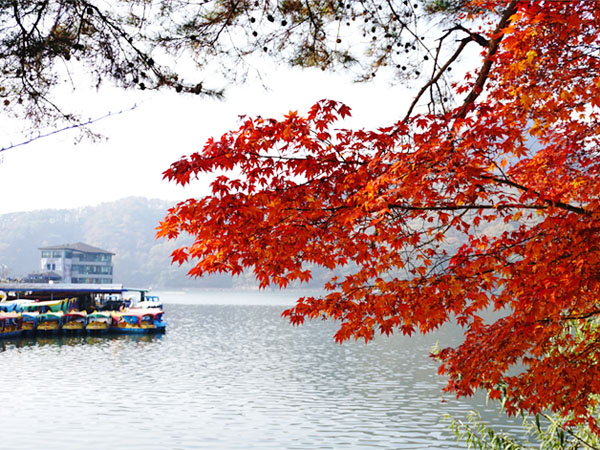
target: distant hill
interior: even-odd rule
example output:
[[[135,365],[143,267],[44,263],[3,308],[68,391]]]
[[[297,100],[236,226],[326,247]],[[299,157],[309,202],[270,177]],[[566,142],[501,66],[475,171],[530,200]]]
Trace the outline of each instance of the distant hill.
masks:
[[[155,229],[168,210],[175,202],[148,199],[140,197],[130,197],[121,200],[76,209],[44,210],[0,215],[0,277],[22,277],[32,272],[40,270],[40,247],[70,243],[81,242],[113,252],[114,270],[113,278],[115,283],[122,283],[129,287],[150,288],[256,288],[257,284],[250,272],[234,278],[226,274],[198,279],[188,278],[187,272],[191,266],[171,265],[170,256],[173,250],[184,243],[155,239]],[[310,288],[321,289],[334,273],[313,266],[313,279],[309,285],[294,284],[291,288]],[[500,222],[484,225],[480,230],[481,234],[497,235],[511,226]],[[460,237],[448,235],[445,245],[449,248],[457,248],[461,243]],[[352,265],[337,269],[336,274],[342,278],[353,271]]]
[[[116,253],[113,259],[114,268],[113,281],[130,287],[151,288],[256,288],[258,284],[250,272],[235,277],[225,274],[197,279],[189,278],[187,272],[191,266],[171,265],[170,256],[173,250],[184,243],[164,240],[155,240],[155,229],[168,210],[175,202],[148,199],[141,197],[129,197],[117,201],[73,209],[50,209],[0,215],[0,278],[9,277],[20,278],[32,272],[40,271],[40,247],[81,242]],[[288,288],[321,288],[333,273],[319,267],[313,267],[313,279],[308,285],[295,283]],[[350,266],[336,270],[336,275],[342,276],[351,272]]]
[[[31,272],[40,270],[40,254],[39,247],[77,242],[83,242],[115,253],[114,259],[114,282],[136,287],[232,287],[248,282],[243,278],[232,278],[228,276],[211,277],[206,279],[191,279],[186,276],[187,268],[170,265],[170,254],[177,246],[176,242],[155,239],[155,228],[173,202],[161,200],[151,200],[139,197],[131,197],[120,200],[77,209],[45,210],[0,215],[0,276],[7,274],[12,277],[21,277]]]

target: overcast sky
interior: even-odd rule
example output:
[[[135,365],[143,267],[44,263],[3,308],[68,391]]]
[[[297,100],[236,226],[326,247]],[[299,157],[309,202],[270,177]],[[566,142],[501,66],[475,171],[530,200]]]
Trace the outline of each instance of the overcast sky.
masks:
[[[387,125],[404,111],[411,97],[402,86],[391,88],[384,80],[358,85],[352,83],[349,76],[334,75],[315,70],[293,71],[285,69],[272,74],[265,79],[270,89],[254,85],[232,86],[226,92],[227,99],[223,101],[165,93],[125,92],[107,89],[85,93],[67,91],[63,94],[92,117],[129,108],[138,103],[137,109],[96,122],[93,129],[109,139],[98,144],[85,141],[74,144],[75,131],[66,132],[0,153],[0,213],[46,209],[70,208],[97,204],[133,195],[174,201],[206,194],[206,182],[199,182],[189,188],[181,188],[162,180],[162,172],[180,157],[199,150],[209,136],[217,136],[239,125],[239,115],[259,115],[279,118],[292,109],[304,114],[312,104],[324,97],[342,101],[353,109],[353,119],[344,126],[359,124],[366,127]],[[22,138],[14,134],[1,142],[0,147],[19,142]],[[5,130],[0,139],[7,138]]]

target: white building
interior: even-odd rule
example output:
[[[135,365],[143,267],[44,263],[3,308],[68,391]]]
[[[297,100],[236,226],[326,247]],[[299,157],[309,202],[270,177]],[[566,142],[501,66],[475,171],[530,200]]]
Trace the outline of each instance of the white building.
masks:
[[[52,272],[62,276],[61,283],[111,284],[113,279],[112,253],[105,250],[82,243],[76,243],[38,248],[41,252],[40,268],[42,272]]]

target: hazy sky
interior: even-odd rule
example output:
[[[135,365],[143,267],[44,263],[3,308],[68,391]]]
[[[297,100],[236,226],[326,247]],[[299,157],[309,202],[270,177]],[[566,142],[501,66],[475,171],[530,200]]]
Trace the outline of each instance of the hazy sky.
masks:
[[[343,101],[353,108],[353,119],[344,125],[377,126],[386,125],[404,110],[411,98],[402,87],[391,87],[383,81],[357,85],[352,83],[349,76],[332,75],[318,70],[293,71],[285,69],[276,71],[265,79],[270,90],[254,85],[232,86],[226,92],[227,99],[223,101],[165,93],[129,92],[107,89],[86,93],[66,91],[63,95],[92,117],[127,109],[137,103],[137,109],[99,121],[93,128],[109,139],[96,144],[85,140],[74,145],[75,132],[66,132],[0,153],[0,213],[52,208],[68,208],[97,204],[133,195],[173,200],[199,196],[206,192],[206,181],[183,189],[162,180],[162,172],[177,159],[200,149],[209,136],[219,137],[222,133],[239,126],[239,114],[260,115],[279,118],[292,109],[304,114],[312,104],[324,97]],[[22,140],[18,135],[8,136],[0,132],[0,147]]]

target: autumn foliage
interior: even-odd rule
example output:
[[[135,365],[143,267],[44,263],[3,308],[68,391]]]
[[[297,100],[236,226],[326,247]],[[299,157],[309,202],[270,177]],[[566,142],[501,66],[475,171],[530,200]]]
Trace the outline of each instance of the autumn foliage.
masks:
[[[262,286],[309,280],[311,264],[332,269],[342,266],[353,269],[349,275],[329,281],[325,296],[301,298],[285,315],[296,325],[308,318],[327,317],[340,321],[337,341],[355,338],[373,339],[374,334],[428,332],[452,320],[465,327],[464,344],[440,350],[441,372],[449,377],[448,388],[462,396],[484,388],[494,397],[505,396],[508,412],[550,410],[560,412],[573,423],[587,422],[595,428],[595,419],[588,413],[600,394],[600,329],[595,325],[600,311],[600,59],[600,4],[594,0],[565,2],[471,0],[465,7],[462,26],[474,25],[471,42],[482,47],[482,64],[465,79],[454,84],[455,106],[424,111],[416,106],[424,89],[419,92],[406,117],[373,131],[336,128],[351,111],[347,106],[330,100],[319,101],[305,116],[293,112],[281,119],[246,118],[239,128],[205,144],[203,150],[173,164],[164,176],[183,185],[202,173],[217,174],[210,196],[187,200],[173,207],[159,227],[159,235],[170,239],[189,232],[196,240],[173,254],[174,262],[194,261],[193,277],[222,271],[237,274],[251,268]],[[488,323],[481,316],[491,309],[506,312],[501,319]],[[425,88],[430,88],[447,67],[442,64]]]

